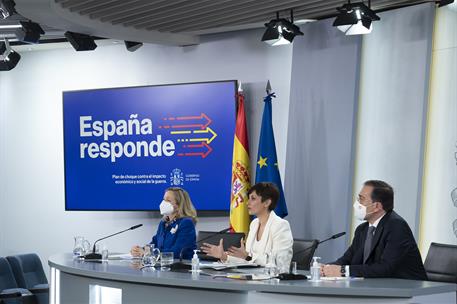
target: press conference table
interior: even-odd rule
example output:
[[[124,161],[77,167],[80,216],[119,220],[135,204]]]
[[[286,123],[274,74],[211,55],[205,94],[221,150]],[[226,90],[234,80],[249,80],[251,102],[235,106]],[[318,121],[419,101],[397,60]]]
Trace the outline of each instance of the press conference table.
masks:
[[[71,254],[58,254],[50,257],[48,262],[51,269],[51,303],[108,303],[112,304],[123,303],[215,303],[219,304],[258,303],[266,304],[273,303],[456,303],[457,284],[395,279],[372,279],[337,281],[324,281],[315,283],[304,280],[290,281],[280,281],[276,279],[260,281],[247,281],[213,277],[204,275],[193,275],[188,272],[155,271],[138,269],[138,262],[122,260],[111,260],[100,263],[88,262],[73,259]],[[256,270],[244,269],[245,272],[251,272]]]

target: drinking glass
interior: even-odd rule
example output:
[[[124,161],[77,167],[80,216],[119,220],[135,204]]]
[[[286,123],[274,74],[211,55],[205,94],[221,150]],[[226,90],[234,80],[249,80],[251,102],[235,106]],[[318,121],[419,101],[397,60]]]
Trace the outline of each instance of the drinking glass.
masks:
[[[174,260],[174,257],[173,252],[162,252],[160,255],[160,262],[161,270],[166,271],[172,269],[169,267],[173,264]]]
[[[107,259],[108,261],[108,256],[109,254],[107,246],[104,243],[102,246],[101,244],[102,251],[101,249],[102,260],[106,261]]]
[[[290,264],[287,252],[277,252],[275,256],[276,274],[283,273],[289,273],[290,268]]]
[[[276,258],[274,253],[270,252],[266,253],[265,252],[266,257],[265,272],[265,274],[269,275],[272,279],[274,277],[277,275],[276,270]]]
[[[288,273],[294,274],[298,274],[297,266],[297,262],[296,261],[292,261],[290,265],[290,272]]]

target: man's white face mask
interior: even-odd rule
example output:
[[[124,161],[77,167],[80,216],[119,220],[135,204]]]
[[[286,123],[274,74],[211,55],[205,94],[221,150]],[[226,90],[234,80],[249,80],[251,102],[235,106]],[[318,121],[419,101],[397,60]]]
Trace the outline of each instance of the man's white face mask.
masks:
[[[358,220],[363,221],[365,220],[366,214],[366,206],[365,206],[361,204],[357,201],[355,201],[353,205],[354,211],[354,215]]]
[[[353,205],[355,217],[361,221],[362,221],[366,220],[366,216],[373,213],[375,212],[371,212],[367,213],[367,206],[365,206],[361,204],[356,200]],[[375,203],[371,203],[372,205]]]
[[[163,215],[171,215],[174,211],[173,205],[169,202],[165,200],[163,200],[160,205],[159,207],[160,209],[160,214]]]

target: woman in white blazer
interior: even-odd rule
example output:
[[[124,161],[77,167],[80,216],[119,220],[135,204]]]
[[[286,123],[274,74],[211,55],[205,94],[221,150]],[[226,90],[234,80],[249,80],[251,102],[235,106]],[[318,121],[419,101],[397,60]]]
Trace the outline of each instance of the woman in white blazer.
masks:
[[[246,243],[242,240],[241,247],[230,247],[226,253],[223,248],[223,240],[221,239],[219,245],[212,245],[205,242],[201,248],[206,254],[219,259],[224,262],[244,262],[249,261],[265,267],[266,261],[266,255],[272,253],[276,258],[276,262],[282,264],[276,266],[283,267],[289,267],[293,253],[293,239],[289,223],[285,220],[277,216],[273,210],[275,209],[279,196],[278,188],[272,183],[262,182],[251,187],[248,193],[248,208],[249,214],[257,217],[251,223]]]

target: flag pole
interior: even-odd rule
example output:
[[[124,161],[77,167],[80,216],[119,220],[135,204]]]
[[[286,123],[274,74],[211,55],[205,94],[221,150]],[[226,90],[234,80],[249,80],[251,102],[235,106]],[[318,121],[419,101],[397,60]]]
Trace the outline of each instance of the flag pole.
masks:
[[[266,86],[266,91],[267,95],[270,95],[272,91],[272,89],[271,85],[270,80],[268,80]]]
[[[250,219],[247,207],[248,198],[247,193],[250,187],[250,170],[249,147],[247,128],[247,122],[244,107],[244,96],[241,81],[238,86],[237,99],[237,111],[235,131],[233,151],[231,188],[230,209],[230,226],[232,232],[241,232],[248,233],[250,223]]]
[[[275,143],[272,119],[272,99],[276,97],[271,87],[269,79],[266,86],[266,91],[267,95],[264,99],[264,108],[260,133],[256,169],[255,183],[264,182],[272,182],[277,186],[280,193],[280,196],[275,209],[275,213],[282,218],[288,215],[288,212],[278,166],[278,162]]]

